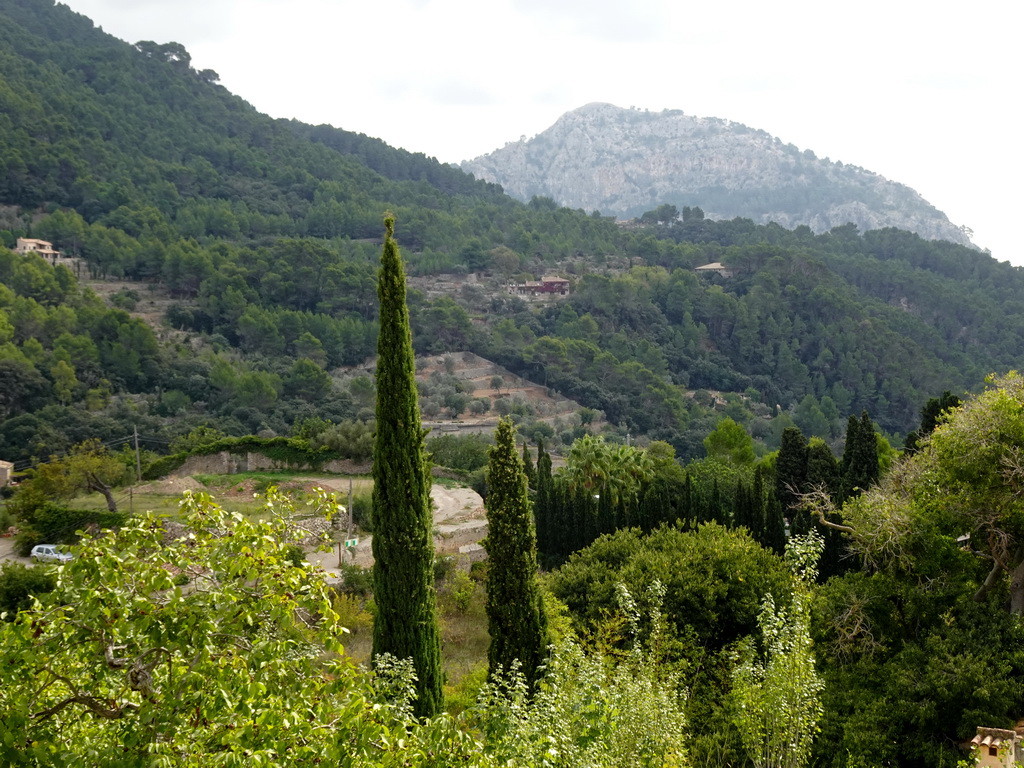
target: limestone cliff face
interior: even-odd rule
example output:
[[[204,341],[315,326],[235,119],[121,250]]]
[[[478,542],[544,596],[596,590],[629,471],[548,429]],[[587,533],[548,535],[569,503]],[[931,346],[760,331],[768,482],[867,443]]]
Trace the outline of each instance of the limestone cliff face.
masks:
[[[561,205],[630,218],[663,204],[700,206],[710,218],[747,217],[764,224],[772,220],[789,229],[804,224],[818,233],[852,221],[863,231],[891,226],[915,232],[923,237],[971,244],[964,232],[913,190],[864,169],[822,159],[760,131],[727,120],[691,117],[678,110],[650,113],[594,103],[565,114],[552,127],[532,139],[511,143],[493,153],[461,163],[462,169],[488,181],[501,184],[506,192],[525,201],[536,195],[549,196]]]

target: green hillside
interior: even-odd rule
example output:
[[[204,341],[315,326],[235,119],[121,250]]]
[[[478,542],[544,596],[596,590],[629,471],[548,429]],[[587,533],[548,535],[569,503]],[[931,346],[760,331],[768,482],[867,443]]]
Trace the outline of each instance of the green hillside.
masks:
[[[26,235],[52,241],[81,273],[126,281],[121,304],[132,309],[132,280],[174,301],[136,365],[94,364],[91,354],[65,355],[76,382],[57,385],[61,332],[102,350],[104,338],[85,321],[39,327],[41,314],[80,310],[42,289],[40,281],[68,282],[63,273],[4,259],[2,280],[12,293],[0,303],[5,359],[34,381],[33,397],[15,398],[0,429],[0,450],[17,459],[61,449],[83,437],[123,432],[129,418],[168,440],[202,422],[232,434],[266,431],[287,435],[302,418],[353,419],[367,408],[337,369],[371,359],[376,331],[375,273],[384,211],[391,211],[416,287],[410,297],[415,342],[419,353],[472,351],[595,409],[622,431],[668,440],[684,458],[702,454],[702,439],[726,413],[771,449],[791,423],[839,445],[847,416],[865,409],[887,433],[899,436],[916,425],[921,404],[939,392],[977,389],[986,373],[1014,368],[1024,346],[1023,279],[1017,270],[974,250],[893,230],[860,233],[846,226],[821,235],[738,219],[718,222],[665,205],[626,228],[597,214],[561,209],[544,197],[523,205],[454,168],[346,130],[270,119],[218,84],[215,72],[194,70],[182,45],[117,41],[65,7],[42,0],[3,0],[0,17],[0,242],[11,248]],[[504,282],[533,280],[551,272],[569,276],[575,288],[563,301],[533,303],[506,294]],[[473,290],[434,291],[441,276],[463,277],[476,275]],[[732,278],[699,276],[694,267],[719,260],[737,272]],[[88,392],[99,389],[111,396],[88,401]]]
[[[521,203],[451,167],[359,134],[267,118],[193,67],[179,44],[118,41],[51,0],[0,0],[0,458],[22,468],[57,453],[4,495],[0,528],[16,522],[20,549],[76,534],[89,521],[126,520],[122,532],[86,542],[52,580],[47,567],[0,567],[0,656],[0,763],[15,765],[323,765],[787,766],[954,766],[978,727],[1009,728],[1024,714],[1024,507],[1021,502],[1024,382],[1018,374],[996,377],[980,395],[986,374],[1018,368],[1024,346],[1024,275],[985,253],[891,229],[859,233],[851,224],[824,232],[707,219],[700,208],[660,204],[629,223],[559,207],[547,197]],[[365,459],[373,453],[378,266],[386,212],[393,213],[406,271],[420,410],[436,427],[427,447],[437,463],[487,493],[488,436],[458,434],[475,420],[509,415],[532,445],[504,459],[520,498],[528,492],[536,530],[513,548],[544,564],[544,611],[555,647],[542,688],[533,693],[469,660],[444,692],[451,715],[427,722],[412,720],[399,661],[374,678],[344,658],[343,626],[371,626],[370,578],[352,565],[337,593],[301,558],[310,519],[339,508],[328,496],[300,509],[270,492],[263,515],[233,516],[197,493],[180,506],[180,540],[165,523],[69,505],[83,489],[105,495],[147,464],[154,477],[209,451],[260,452],[275,461],[321,468],[328,459]],[[484,569],[437,558],[432,576],[450,618],[446,660],[482,638]],[[523,284],[557,274],[572,285],[568,295],[532,296]],[[357,495],[352,510],[365,546],[378,510]],[[62,259],[15,252],[22,237],[52,241]],[[899,460],[893,447],[920,425],[916,447]],[[418,442],[401,459],[424,463]],[[965,398],[944,424],[941,411]]]

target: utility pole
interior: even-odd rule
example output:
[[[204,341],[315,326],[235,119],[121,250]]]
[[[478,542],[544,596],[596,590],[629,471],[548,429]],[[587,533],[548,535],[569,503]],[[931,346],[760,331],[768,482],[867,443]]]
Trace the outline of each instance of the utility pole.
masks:
[[[354,518],[353,511],[353,481],[351,477],[349,483],[347,512],[348,530],[346,539],[352,539],[351,532]],[[353,563],[355,557],[354,546],[351,549]]]
[[[137,482],[141,484],[141,462],[139,444],[139,437],[137,427],[137,425],[134,425],[134,443],[136,458]]]

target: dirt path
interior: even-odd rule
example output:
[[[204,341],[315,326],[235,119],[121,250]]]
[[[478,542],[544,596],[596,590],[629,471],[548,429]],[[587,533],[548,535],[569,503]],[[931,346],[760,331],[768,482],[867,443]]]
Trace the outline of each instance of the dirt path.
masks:
[[[28,558],[22,558],[16,555],[15,550],[15,538],[0,538],[0,563],[8,561],[20,562],[27,565],[31,563]]]

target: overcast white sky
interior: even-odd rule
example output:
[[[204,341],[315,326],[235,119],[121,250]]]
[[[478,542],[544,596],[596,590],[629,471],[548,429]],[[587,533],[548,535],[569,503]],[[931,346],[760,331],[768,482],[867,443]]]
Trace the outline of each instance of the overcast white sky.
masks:
[[[1019,8],[1007,0],[861,0],[855,3],[827,3],[820,0],[743,0],[711,2],[676,0],[358,0],[64,0],[109,33],[132,43],[142,39],[185,44],[197,69],[216,69],[223,85],[267,114],[358,131],[450,163],[471,158],[547,128],[562,114],[594,100],[658,111],[668,108],[745,123],[824,157],[858,165],[914,188],[956,223],[974,229],[974,241],[1000,259],[1024,266],[1021,128],[1024,64]]]

